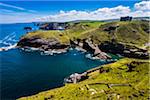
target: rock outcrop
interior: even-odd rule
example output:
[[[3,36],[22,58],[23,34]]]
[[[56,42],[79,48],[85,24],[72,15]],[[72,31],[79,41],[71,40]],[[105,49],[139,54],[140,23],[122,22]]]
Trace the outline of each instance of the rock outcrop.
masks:
[[[132,58],[135,58],[148,59],[149,57],[148,51],[145,49],[139,48],[135,46],[123,43],[119,42],[121,43],[115,42],[109,42],[107,41],[99,45],[99,48],[105,52],[109,52],[115,54],[120,54],[120,55]]]
[[[69,45],[63,44],[61,44],[58,40],[51,38],[53,39],[44,39],[32,37],[33,38],[24,38],[19,41],[17,45],[17,46],[22,47],[30,47],[39,48],[45,51],[48,51],[54,49],[59,49],[57,50],[61,49],[65,49],[68,48]]]
[[[64,82],[67,83],[76,83],[80,81],[88,78],[87,73],[88,72],[85,72],[80,74],[76,73],[72,74],[67,78],[64,79]]]
[[[88,52],[92,54],[92,59],[105,59],[112,58],[104,52],[103,52],[99,49],[98,45],[93,43],[91,39],[82,39],[84,40],[77,39],[76,41],[72,41],[70,42],[72,46],[72,47],[76,47],[82,51],[84,51]]]

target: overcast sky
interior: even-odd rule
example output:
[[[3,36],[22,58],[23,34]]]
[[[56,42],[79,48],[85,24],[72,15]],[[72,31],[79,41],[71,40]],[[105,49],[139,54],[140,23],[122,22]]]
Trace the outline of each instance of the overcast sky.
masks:
[[[65,22],[63,21],[82,20],[100,20],[109,19],[118,18],[122,16],[126,16],[145,17],[145,16],[148,17],[150,16],[150,1],[144,0],[145,1],[137,0],[115,0],[95,1],[88,1],[88,2],[84,0],[82,1],[35,1],[31,1],[27,0],[29,1],[0,1],[0,23],[13,23],[24,22],[43,21],[58,21]]]

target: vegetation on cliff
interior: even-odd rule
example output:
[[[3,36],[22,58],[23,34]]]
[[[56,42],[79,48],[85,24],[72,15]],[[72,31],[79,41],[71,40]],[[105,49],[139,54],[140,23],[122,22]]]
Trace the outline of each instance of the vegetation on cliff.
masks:
[[[149,28],[148,21],[140,21],[134,20],[136,21],[114,22],[103,22],[89,21],[73,23],[74,22],[68,22],[66,26],[67,26],[65,30],[40,30],[32,32],[29,33],[22,37],[18,44],[18,46],[24,47],[28,46],[29,47],[34,47],[44,51],[61,50],[66,50],[70,47],[74,46],[79,48],[84,49],[84,51],[92,52],[92,54],[95,55],[99,53],[100,53],[99,57],[96,58],[109,58],[107,57],[103,57],[101,56],[105,54],[101,52],[103,52],[117,54],[128,57],[133,58],[148,58],[148,54],[147,52],[148,48],[144,45],[149,42]],[[93,52],[94,51],[100,51],[98,52]],[[94,50],[92,49],[95,48]]]
[[[20,98],[20,100],[47,100],[51,99],[58,100],[73,100],[78,99],[82,100],[88,99],[86,100],[104,99],[102,100],[111,99],[119,99],[128,100],[126,99],[144,100],[149,99],[149,90],[150,84],[148,84],[149,82],[149,66],[150,62],[148,60],[144,60],[134,59],[124,58],[114,63],[101,66],[100,66],[98,70],[90,73],[89,75],[88,73],[89,78],[76,84],[67,84],[63,87],[54,89],[36,94],[36,95],[25,97]]]
[[[22,37],[23,38],[30,38],[34,37],[38,38],[47,39],[55,38],[56,39],[61,43],[67,43],[67,45],[70,41],[68,40],[85,39],[91,38],[94,42],[94,43],[99,44],[105,41],[109,41],[114,40],[120,42],[132,44],[143,46],[143,44],[148,43],[149,31],[149,26],[148,21],[132,21],[130,22],[108,22],[110,23],[102,22],[88,22],[68,23],[68,27],[63,31],[55,30],[50,30],[46,31],[40,30],[32,32],[29,33]]]

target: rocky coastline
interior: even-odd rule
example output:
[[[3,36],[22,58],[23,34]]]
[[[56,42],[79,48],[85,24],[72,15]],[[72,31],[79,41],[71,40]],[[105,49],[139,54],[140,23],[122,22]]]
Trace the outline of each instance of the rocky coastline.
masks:
[[[131,45],[115,42],[106,41],[100,44],[94,44],[92,40],[90,39],[85,39],[81,40],[81,39],[74,40],[70,40],[70,43],[66,44],[64,44],[60,43],[57,39],[49,39],[45,40],[40,38],[33,37],[31,38],[23,38],[18,42],[17,47],[21,48],[25,50],[38,50],[43,52],[43,54],[49,55],[65,53],[66,52],[70,49],[72,48],[77,50],[80,51],[90,53],[85,57],[96,60],[98,59],[101,60],[111,59],[112,57],[106,53],[111,53],[117,55],[119,55],[131,58],[135,58],[148,59],[149,57],[148,51],[145,49],[139,48],[135,46],[129,46]]]
[[[111,37],[112,34],[112,38],[101,42],[100,41],[96,42],[93,41],[95,41],[93,37],[91,37],[87,38],[86,36],[83,38],[69,38],[69,42],[65,43],[60,42],[60,40],[56,37],[55,38],[51,36],[52,37],[44,39],[46,38],[37,37],[36,35],[26,38],[28,37],[22,37],[18,43],[17,45],[18,47],[28,51],[33,50],[37,50],[42,51],[41,54],[44,55],[48,55],[59,54],[67,52],[72,49],[75,49],[79,51],[84,52],[86,53],[85,57],[94,60],[98,60],[110,62],[111,61],[115,61],[118,59],[112,59],[114,58],[107,53],[110,53],[116,55],[122,56],[123,57],[143,59],[149,59],[149,54],[147,49],[141,48],[139,47],[141,46],[137,46],[133,43],[122,42],[117,40],[114,35],[116,30],[116,29],[120,27],[118,24],[116,25],[109,23],[107,24],[102,26],[101,31],[108,32],[108,33]],[[75,83],[81,80],[82,80],[81,76],[86,76],[86,74],[80,74],[76,73],[69,76],[66,80],[69,82]],[[63,36],[63,34],[60,35],[58,32],[56,35]],[[46,33],[42,33],[43,35]],[[53,33],[49,34],[50,35]],[[135,34],[134,32],[133,34]]]
[[[134,58],[148,59],[149,57],[148,49],[140,48],[141,46],[142,45],[149,42],[147,37],[149,33],[148,32],[149,28],[147,27],[149,22],[145,21],[132,21],[130,22],[120,22],[104,23],[106,24],[99,22],[88,22],[68,23],[66,29],[62,31],[56,30],[41,30],[27,33],[26,35],[21,38],[17,45],[18,47],[26,49],[27,48],[32,48],[37,49],[51,55],[56,53],[57,54],[66,52],[71,48],[73,48],[80,51],[89,53],[90,55],[86,56],[89,58],[96,59],[111,59],[111,56],[106,53],[111,53],[116,55],[120,55],[125,57]],[[137,26],[139,27],[134,27]]]
[[[92,54],[92,58],[95,59],[111,59],[111,56],[107,55],[106,53],[101,51],[98,47],[98,45],[94,44],[92,44],[90,40],[86,40],[86,39],[78,41],[77,40],[75,41],[70,40],[70,43],[68,44],[62,44],[58,41],[55,39],[51,39],[45,40],[38,38],[34,38],[24,39],[25,38],[21,39],[18,43],[17,46],[24,49],[36,50],[43,51],[43,53],[50,54],[50,55],[64,53],[68,51],[69,49],[73,48],[79,51],[91,53]]]

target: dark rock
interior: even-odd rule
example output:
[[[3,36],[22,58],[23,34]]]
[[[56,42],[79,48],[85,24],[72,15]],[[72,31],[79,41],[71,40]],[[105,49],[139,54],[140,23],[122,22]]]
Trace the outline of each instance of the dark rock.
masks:
[[[131,94],[135,97],[138,97],[138,95],[136,94]]]
[[[148,51],[144,49],[138,48],[134,46],[132,46],[125,44],[115,42],[111,42],[107,41],[102,43],[99,45],[99,47],[102,51],[111,53],[116,54],[121,54],[119,55],[124,56],[132,58],[133,58],[148,59],[149,57]]]
[[[93,54],[94,54],[95,50],[90,46],[89,45],[86,41],[85,39],[83,42],[83,49],[87,50],[87,52],[89,52]]]
[[[57,40],[55,39],[48,39],[46,40],[38,38],[25,38],[21,39],[18,43],[17,46],[23,47],[27,46],[30,47],[41,48],[45,50],[52,49],[63,49],[68,47],[68,45],[62,44]]]
[[[128,64],[127,63],[128,68],[127,72],[135,71],[134,70],[134,68],[138,65],[142,64],[144,62],[136,62],[134,61],[132,62]],[[138,73],[138,70],[137,71]]]
[[[104,73],[109,72],[109,68],[105,68],[101,67],[99,70],[100,73]]]
[[[24,30],[32,30],[32,28],[30,27],[24,27]]]

